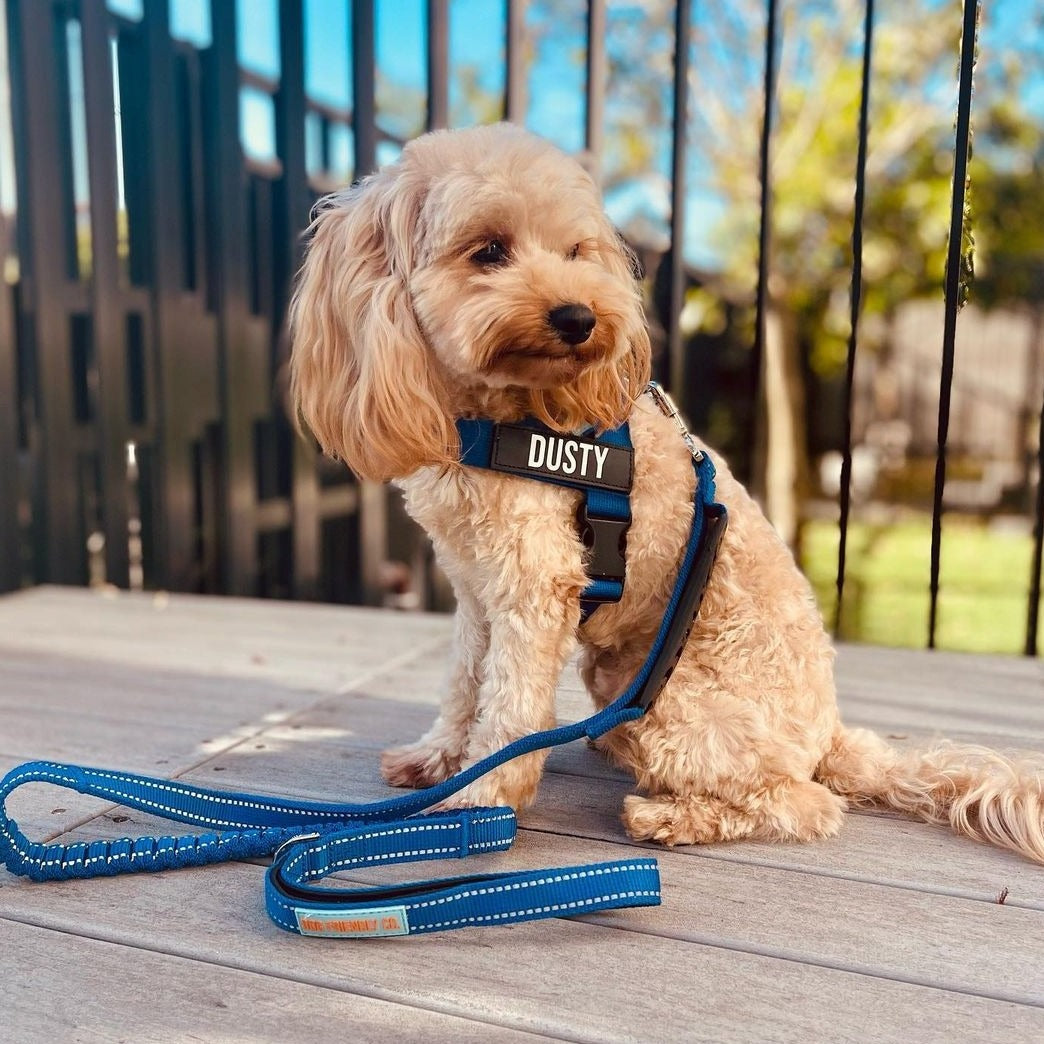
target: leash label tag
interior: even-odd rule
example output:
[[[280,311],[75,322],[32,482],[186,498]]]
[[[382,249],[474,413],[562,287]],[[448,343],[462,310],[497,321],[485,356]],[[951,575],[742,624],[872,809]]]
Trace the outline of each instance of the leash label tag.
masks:
[[[301,935],[335,938],[365,938],[409,935],[409,925],[406,908],[402,906],[386,906],[377,908],[323,909],[293,908]]]
[[[633,452],[630,448],[603,444],[589,437],[538,430],[521,425],[499,424],[495,428],[494,446],[490,463],[490,469],[518,475],[540,476],[569,485],[627,493],[632,488]]]

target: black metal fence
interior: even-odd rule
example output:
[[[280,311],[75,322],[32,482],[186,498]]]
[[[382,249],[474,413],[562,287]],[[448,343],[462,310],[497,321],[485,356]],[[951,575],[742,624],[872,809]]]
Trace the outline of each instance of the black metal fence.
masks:
[[[283,319],[303,229],[313,198],[330,188],[331,142],[351,130],[353,177],[375,168],[381,140],[376,103],[375,0],[353,0],[350,8],[351,108],[319,102],[306,93],[304,0],[278,0],[279,72],[271,77],[242,67],[237,56],[237,5],[231,0],[211,0],[208,45],[173,38],[167,0],[109,7],[104,0],[5,0],[17,206],[0,218],[0,388],[0,591],[40,582],[83,584],[96,572],[117,586],[370,602],[380,599],[388,529],[386,496],[322,461],[291,432],[282,404]],[[940,400],[933,518],[929,644],[934,644],[958,287],[976,0],[966,0],[944,339],[940,349]],[[679,3],[675,12],[671,239],[661,279],[667,290],[662,376],[684,396],[689,368],[679,320],[686,288],[683,255],[691,3]],[[861,119],[851,132],[858,152],[851,308],[837,605],[842,602],[852,453],[851,392],[860,320],[862,204],[865,194],[867,118],[874,24],[872,0],[866,2]],[[760,261],[749,400],[756,404],[766,323],[767,264],[771,241],[773,104],[779,31],[776,0],[766,0]],[[607,72],[605,0],[586,4],[585,149],[595,165],[602,149]],[[448,0],[427,0],[427,128],[448,125],[450,89]],[[525,0],[505,0],[503,116],[524,120],[527,78]],[[276,155],[253,159],[240,145],[240,105],[244,90],[271,100]],[[1025,652],[1037,653],[1044,495],[1038,478]],[[317,143],[318,162],[306,158],[308,135]]]
[[[0,459],[5,488],[0,503],[4,589],[28,582],[86,583],[92,533],[109,582],[127,587],[136,568],[144,585],[181,590],[359,600],[375,598],[383,499],[317,459],[292,436],[278,398],[282,319],[310,203],[327,186],[310,182],[305,173],[303,51],[301,3],[280,5],[281,75],[277,83],[244,73],[237,62],[236,5],[219,1],[211,6],[211,45],[203,49],[171,37],[165,0],[149,0],[141,20],[116,16],[102,0],[63,3],[13,0],[7,6],[18,202],[15,245],[20,278],[5,290],[0,318],[0,400],[6,404]],[[319,112],[320,120],[355,121],[358,171],[374,166],[372,5],[355,4],[355,114]],[[245,85],[269,94],[275,103],[278,162],[246,159],[239,143],[240,91]],[[140,518],[141,562],[131,563],[130,519]],[[76,149],[87,172],[87,193],[73,186]],[[82,65],[82,106],[69,78]],[[377,554],[360,555],[364,540]]]

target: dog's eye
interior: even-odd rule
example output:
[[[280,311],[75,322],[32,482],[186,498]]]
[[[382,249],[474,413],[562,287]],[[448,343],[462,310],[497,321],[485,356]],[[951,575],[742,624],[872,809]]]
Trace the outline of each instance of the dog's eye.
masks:
[[[581,245],[580,243],[576,243],[568,252],[567,257],[571,260],[578,258],[580,253]]]
[[[472,261],[481,265],[499,265],[508,261],[508,251],[506,246],[502,241],[494,239],[489,242],[471,256]]]

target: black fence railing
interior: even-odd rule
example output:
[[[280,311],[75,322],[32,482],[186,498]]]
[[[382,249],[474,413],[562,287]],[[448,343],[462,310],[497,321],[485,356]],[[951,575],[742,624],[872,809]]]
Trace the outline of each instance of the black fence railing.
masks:
[[[188,41],[172,36],[169,0],[106,5],[105,0],[0,0],[10,84],[10,143],[4,140],[5,113],[0,112],[0,149],[14,146],[14,203],[0,213],[0,591],[40,582],[80,584],[99,578],[120,586],[350,601],[380,601],[389,530],[386,496],[322,460],[293,434],[283,408],[284,314],[310,205],[324,191],[375,168],[382,147],[402,144],[379,120],[375,0],[349,2],[350,106],[310,97],[305,53],[307,0],[278,0],[278,75],[242,65],[234,0],[211,0],[209,39]],[[707,382],[695,383],[692,346],[680,322],[691,277],[683,252],[689,140],[691,3],[674,8],[669,244],[654,283],[663,327],[658,372],[691,411],[707,413]],[[927,645],[935,645],[950,401],[959,293],[977,0],[965,0],[938,415]],[[856,160],[850,320],[841,430],[840,533],[835,627],[842,629],[853,452],[852,391],[859,339],[869,91],[872,83],[873,3],[865,0],[861,111],[850,133]],[[772,154],[780,25],[776,0],[766,0],[760,153],[761,225],[753,332],[741,381],[753,430],[766,437],[760,414],[772,243]],[[606,0],[591,0],[585,6],[584,159],[597,174],[604,152],[608,61]],[[426,129],[451,124],[450,0],[426,0]],[[491,2],[502,22],[503,118],[525,121],[529,54],[526,0]],[[1036,656],[1044,516],[1044,448],[1038,446],[1032,544],[1024,652]],[[254,155],[240,140],[244,92],[272,113],[272,154]],[[349,163],[334,158],[351,141]]]

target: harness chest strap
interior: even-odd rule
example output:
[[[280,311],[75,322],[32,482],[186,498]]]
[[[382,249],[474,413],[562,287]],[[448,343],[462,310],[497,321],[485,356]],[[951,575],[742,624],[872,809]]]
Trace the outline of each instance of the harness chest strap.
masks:
[[[626,534],[631,522],[630,495],[633,478],[633,451],[628,423],[600,435],[556,433],[533,418],[516,423],[498,423],[482,418],[467,418],[456,421],[461,444],[461,463],[467,466],[491,470],[574,489],[583,495],[576,519],[581,538],[587,549],[585,567],[590,582],[581,595],[582,620],[587,618],[599,605],[621,600],[626,572]]]
[[[389,888],[337,890],[313,887],[326,874],[373,865],[462,856],[510,847],[517,825],[512,809],[476,809],[417,816],[511,758],[587,736],[592,739],[643,714],[670,675],[694,619],[725,522],[725,510],[714,502],[713,465],[703,456],[695,460],[697,487],[692,530],[668,607],[646,662],[622,696],[588,719],[524,737],[433,788],[367,804],[288,801],[261,795],[208,790],[182,782],[50,762],[30,762],[9,772],[0,785],[0,860],[10,871],[43,881],[192,866],[277,853],[266,879],[266,903],[273,920],[283,928],[305,934],[351,937],[414,934],[474,925],[500,924],[627,906],[659,904],[659,879],[655,860],[640,858],[584,866],[418,882]],[[208,833],[45,846],[28,840],[6,813],[6,798],[16,787],[35,782],[51,783],[204,829]]]

